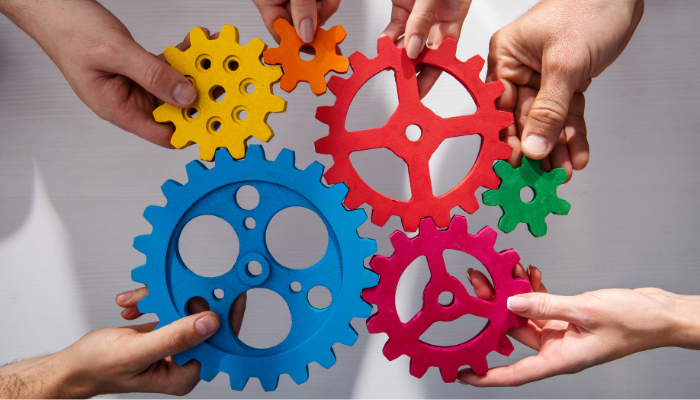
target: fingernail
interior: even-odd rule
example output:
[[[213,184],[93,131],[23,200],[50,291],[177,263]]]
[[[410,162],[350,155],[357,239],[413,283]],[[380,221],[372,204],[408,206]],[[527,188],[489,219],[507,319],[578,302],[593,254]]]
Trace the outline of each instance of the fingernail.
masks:
[[[125,302],[131,299],[134,295],[134,291],[132,289],[131,291],[127,291],[119,294],[117,296],[117,301],[120,302]]]
[[[214,316],[208,315],[198,319],[195,323],[195,327],[198,333],[202,336],[207,336],[213,333],[218,330],[219,326],[219,322]]]
[[[311,43],[314,39],[314,31],[313,22],[311,18],[306,18],[300,22],[299,27],[299,37],[306,43]]]
[[[173,97],[178,104],[184,107],[189,106],[195,99],[197,94],[196,90],[192,84],[188,82],[181,82],[177,84],[172,93]]]
[[[421,35],[415,34],[409,39],[408,45],[406,49],[408,57],[414,60],[420,54],[422,45],[423,43],[423,39]]]
[[[471,275],[470,277],[472,270],[473,272],[473,268],[469,268],[467,272],[467,277],[469,282],[473,284],[471,279]]]
[[[549,144],[547,139],[539,135],[531,134],[525,139],[524,146],[529,152],[535,155],[543,154],[547,151]]]
[[[507,308],[514,312],[523,312],[528,310],[530,306],[530,302],[528,298],[514,296],[508,298],[507,303]]]

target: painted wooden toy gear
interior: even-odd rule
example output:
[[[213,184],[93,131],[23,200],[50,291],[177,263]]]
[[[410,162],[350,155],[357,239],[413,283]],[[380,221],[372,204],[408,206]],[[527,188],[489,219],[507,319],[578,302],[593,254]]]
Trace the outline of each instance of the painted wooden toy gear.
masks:
[[[536,237],[543,237],[547,232],[546,217],[551,213],[559,215],[565,215],[569,213],[571,204],[557,196],[557,187],[565,182],[567,178],[567,172],[561,167],[545,173],[540,167],[540,161],[530,159],[523,156],[522,165],[514,170],[506,161],[500,161],[494,166],[494,170],[503,181],[497,190],[483,192],[482,199],[484,204],[492,206],[500,206],[503,212],[498,224],[499,229],[506,233],[512,232],[519,223],[526,223],[531,234]],[[530,187],[534,193],[534,198],[529,202],[524,202],[521,197],[521,190],[526,187]]]
[[[327,187],[321,181],[324,167],[316,161],[304,170],[295,168],[294,152],[284,149],[273,162],[266,159],[261,146],[249,147],[247,157],[235,162],[223,148],[217,151],[215,167],[208,169],[197,160],[187,164],[188,182],[183,185],[169,180],[161,187],[168,203],[163,207],[149,206],[143,214],[153,227],[152,233],[135,238],[133,247],[146,255],[146,264],[131,271],[133,280],[147,285],[149,294],[137,304],[141,313],[156,313],[159,320],[158,329],[188,315],[187,304],[194,297],[204,298],[221,320],[221,328],[205,342],[173,357],[174,361],[181,365],[193,359],[201,363],[201,378],[209,382],[220,372],[228,373],[232,389],[243,390],[250,377],[257,377],[265,391],[276,390],[280,374],[288,374],[299,385],[309,378],[308,363],[315,362],[325,368],[333,367],[336,359],[332,347],[337,342],[351,347],[359,337],[350,324],[353,318],[367,318],[372,307],[361,299],[361,290],[377,284],[377,275],[364,267],[364,259],[376,251],[376,241],[358,237],[357,229],[368,218],[363,210],[348,211],[341,205],[348,189],[342,184]],[[323,222],[328,233],[328,247],[322,259],[306,269],[290,269],[280,264],[270,253],[265,240],[267,228],[275,214],[290,207],[303,207],[317,214]],[[215,215],[230,224],[240,239],[240,252],[232,269],[220,276],[211,278],[198,275],[187,268],[179,253],[179,237],[189,221],[201,215]],[[246,345],[234,334],[230,319],[230,311],[234,301],[239,295],[253,288],[264,288],[276,292],[287,302],[292,318],[291,332],[282,342],[272,348],[260,349]],[[255,187],[260,196],[259,204],[252,210],[244,209],[235,201],[237,190],[246,185]],[[326,287],[332,295],[332,303],[324,309],[313,308],[307,297],[309,290],[320,285]],[[248,267],[255,260],[263,270],[256,276]],[[245,220],[252,218],[257,222],[253,228],[246,227]],[[298,281],[302,288],[295,292],[290,285]],[[216,295],[217,288],[224,291]]]
[[[372,223],[382,227],[392,214],[401,216],[404,231],[415,232],[422,217],[432,217],[439,228],[446,228],[450,222],[450,211],[457,205],[471,214],[480,207],[474,193],[481,185],[495,190],[500,181],[492,169],[495,160],[508,158],[513,150],[499,139],[499,131],[513,123],[513,113],[497,111],[495,101],[505,89],[500,81],[485,83],[478,77],[485,61],[478,55],[463,63],[456,58],[457,42],[448,38],[436,49],[425,49],[416,60],[411,60],[404,49],[398,49],[389,37],[381,37],[378,42],[378,56],[369,60],[357,51],[349,57],[354,74],[347,80],[333,75],[327,85],[337,97],[334,106],[318,107],[316,118],[329,126],[329,135],[315,142],[317,153],[333,155],[334,165],[324,174],[328,183],[345,182],[350,190],[344,204],[352,210],[367,202],[372,208]],[[348,110],[354,97],[362,86],[374,76],[387,69],[395,70],[399,106],[383,127],[348,133],[345,127]],[[409,201],[401,201],[387,197],[373,189],[360,177],[350,161],[351,152],[386,147],[405,161],[408,166],[412,196]],[[468,90],[477,106],[476,114],[442,119],[423,104],[419,97],[415,69],[420,64],[434,66],[450,74]],[[430,158],[445,139],[472,134],[479,134],[482,140],[478,157],[468,175],[453,189],[438,197],[433,194],[429,166]],[[405,134],[407,126],[416,124],[422,129],[422,136],[416,141],[409,140]]]
[[[370,333],[386,333],[389,337],[382,351],[387,359],[393,360],[404,354],[410,357],[410,374],[420,379],[431,366],[439,367],[444,382],[455,382],[460,366],[469,365],[476,374],[483,375],[489,370],[486,357],[492,350],[504,355],[510,355],[514,348],[506,335],[510,328],[526,326],[528,320],[508,311],[506,303],[509,296],[530,292],[529,281],[512,278],[511,271],[519,261],[519,256],[513,249],[498,253],[493,249],[498,235],[491,227],[485,227],[476,235],[469,235],[465,216],[454,216],[448,230],[438,230],[434,222],[427,218],[420,221],[420,234],[411,239],[398,230],[391,235],[391,241],[395,251],[392,257],[374,256],[369,265],[381,276],[378,287],[363,290],[363,299],[377,305],[378,311],[368,319],[367,326]],[[463,284],[456,278],[448,274],[442,254],[447,249],[459,250],[474,256],[486,267],[493,281],[496,296],[491,301],[470,296]],[[408,323],[402,323],[398,315],[395,301],[397,288],[400,278],[410,263],[420,256],[426,256],[430,270],[431,277],[423,293],[423,307]],[[447,347],[431,345],[420,340],[420,336],[433,324],[440,321],[453,321],[466,314],[470,314],[489,319],[488,323],[477,336],[459,345]],[[446,290],[453,295],[453,301],[447,305],[441,305],[438,301],[439,295]]]
[[[327,88],[325,78],[329,72],[346,73],[349,66],[348,60],[336,52],[336,47],[346,38],[346,32],[342,26],[335,26],[327,30],[317,27],[316,35],[311,43],[304,43],[298,36],[294,28],[287,20],[279,18],[273,25],[275,31],[281,38],[279,47],[269,49],[264,52],[264,61],[268,64],[281,64],[285,72],[280,83],[280,87],[287,92],[294,90],[300,81],[308,82],[313,93],[318,96],[324,94]],[[307,61],[302,59],[299,55],[300,50],[307,46],[313,48],[315,52],[314,59]]]
[[[197,90],[197,99],[190,107],[183,109],[165,103],[153,112],[156,121],[163,123],[172,122],[176,127],[170,143],[180,149],[197,142],[201,160],[213,161],[217,149],[226,148],[234,159],[242,159],[245,155],[248,139],[254,137],[266,143],[275,135],[267,123],[267,117],[271,112],[278,113],[286,111],[286,100],[273,95],[272,86],[283,75],[280,66],[264,66],[259,58],[267,46],[258,37],[244,46],[239,44],[238,29],[225,24],[218,39],[213,40],[200,27],[190,31],[191,47],[184,52],[170,45],[163,54],[173,68],[189,78]],[[225,92],[224,97],[218,97]]]

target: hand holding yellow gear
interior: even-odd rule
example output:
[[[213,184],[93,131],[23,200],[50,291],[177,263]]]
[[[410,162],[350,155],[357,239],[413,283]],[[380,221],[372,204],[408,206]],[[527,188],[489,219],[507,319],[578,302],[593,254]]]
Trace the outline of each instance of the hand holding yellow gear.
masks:
[[[279,81],[283,73],[280,66],[266,66],[259,60],[267,45],[258,37],[244,46],[238,43],[239,37],[237,28],[225,24],[218,39],[213,40],[200,27],[190,31],[191,47],[185,52],[171,46],[164,51],[165,57],[172,67],[190,79],[197,91],[197,100],[190,107],[183,109],[167,104],[158,107],[153,114],[157,122],[172,122],[176,128],[170,143],[180,150],[196,142],[199,146],[200,159],[212,162],[217,149],[225,147],[234,159],[244,159],[248,139],[254,136],[265,143],[275,135],[266,122],[269,113],[286,111],[286,100],[273,95],[272,85]]]

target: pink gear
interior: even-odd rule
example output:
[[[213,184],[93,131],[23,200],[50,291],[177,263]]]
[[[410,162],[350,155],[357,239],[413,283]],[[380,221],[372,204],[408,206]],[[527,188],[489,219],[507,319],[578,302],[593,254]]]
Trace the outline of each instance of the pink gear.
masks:
[[[389,339],[383,349],[384,356],[391,361],[404,354],[411,358],[410,374],[418,378],[422,377],[431,366],[439,367],[444,382],[455,382],[460,366],[469,365],[476,374],[483,375],[488,371],[486,356],[494,350],[503,355],[510,355],[514,348],[506,335],[510,328],[527,326],[527,319],[518,316],[508,310],[506,304],[508,297],[530,291],[530,284],[525,280],[512,278],[511,271],[521,259],[513,249],[497,253],[493,247],[497,238],[497,232],[488,226],[475,235],[468,234],[466,218],[462,216],[455,216],[447,230],[438,230],[434,222],[427,218],[420,221],[420,234],[411,240],[399,230],[390,235],[395,251],[391,257],[376,256],[369,262],[373,270],[381,276],[378,286],[363,291],[363,300],[378,305],[378,312],[368,319],[367,325],[369,333],[388,333]],[[489,301],[470,296],[463,284],[456,278],[447,273],[442,254],[447,248],[462,251],[475,257],[486,267],[494,283],[495,297]],[[397,286],[402,274],[411,262],[422,255],[426,256],[432,276],[423,293],[423,308],[407,323],[402,323],[397,313],[395,301]],[[439,347],[422,342],[419,337],[434,323],[440,321],[452,321],[466,314],[470,314],[489,319],[488,323],[478,335],[464,343],[449,347]],[[451,292],[454,300],[449,305],[443,306],[438,301],[438,296],[445,291]]]
[[[392,214],[400,216],[405,231],[415,232],[422,217],[432,217],[440,229],[449,226],[451,209],[458,205],[471,214],[480,207],[474,193],[481,186],[496,189],[501,181],[492,169],[494,161],[509,158],[513,150],[499,139],[499,131],[513,124],[513,113],[497,111],[495,101],[504,90],[502,82],[483,83],[479,76],[485,61],[478,55],[463,63],[456,58],[457,41],[447,38],[438,49],[425,49],[416,60],[411,60],[403,49],[398,49],[388,36],[378,40],[378,56],[370,60],[357,51],[348,57],[354,73],[348,80],[333,75],[327,86],[337,97],[334,106],[318,107],[316,118],[329,126],[329,135],[316,141],[316,152],[333,156],[334,164],[324,175],[329,184],[344,182],[350,189],[344,204],[352,210],[367,202],[372,207],[372,223],[382,227]],[[399,101],[398,108],[383,127],[349,133],[345,127],[346,118],[352,100],[361,87],[374,76],[389,68],[395,71]],[[409,169],[412,197],[408,202],[392,199],[374,190],[362,180],[350,162],[349,156],[352,152],[372,149],[386,147],[405,161]],[[415,68],[420,64],[435,66],[452,75],[469,91],[477,106],[476,114],[441,119],[419,100]],[[462,182],[441,197],[433,196],[429,167],[429,159],[445,139],[478,133],[482,139],[479,155],[472,169]],[[420,139],[411,142],[405,135],[406,128],[413,123],[421,127],[423,133]]]

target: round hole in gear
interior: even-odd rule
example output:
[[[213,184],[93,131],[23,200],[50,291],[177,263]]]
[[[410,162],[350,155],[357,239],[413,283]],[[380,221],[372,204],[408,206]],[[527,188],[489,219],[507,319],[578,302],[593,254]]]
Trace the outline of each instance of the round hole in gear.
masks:
[[[223,289],[218,288],[214,290],[212,294],[215,300],[220,300],[224,298],[224,293]]]
[[[248,116],[248,112],[246,108],[242,107],[236,107],[233,111],[232,116],[233,114],[233,120],[237,122],[238,123],[242,123],[246,120]]]
[[[211,67],[212,65],[211,56],[210,56],[206,54],[199,56],[196,62],[196,68],[202,72],[208,71]]]
[[[190,120],[194,120],[199,114],[199,110],[195,107],[190,107],[184,110],[184,115],[185,119]]]
[[[290,284],[290,290],[294,293],[298,293],[302,290],[302,286],[300,282],[295,281]]]
[[[265,234],[265,238],[268,250],[274,259],[283,266],[293,269],[305,269],[320,261],[328,249],[328,231],[322,219],[312,210],[302,207],[288,207],[275,214],[268,224]]]
[[[454,300],[454,297],[452,293],[448,291],[443,291],[438,297],[438,303],[443,306],[447,307],[452,305]]]
[[[319,310],[323,310],[329,307],[332,302],[332,295],[329,289],[323,286],[318,285],[312,288],[308,293],[307,297],[310,305],[315,308]]]
[[[406,128],[406,134],[407,138],[411,141],[415,141],[419,140],[422,136],[422,130],[418,125],[414,124],[410,125]]]
[[[314,59],[316,55],[316,51],[314,47],[309,45],[305,45],[300,48],[299,52],[299,56],[302,60],[306,61],[310,61]]]
[[[251,83],[247,83],[244,88],[246,93],[251,94],[255,91],[255,85]]]
[[[260,275],[263,271],[262,265],[257,261],[252,261],[250,262],[249,262],[246,268],[251,275],[256,277]]]
[[[225,69],[229,72],[235,72],[239,69],[240,65],[240,61],[235,58],[231,57],[232,58],[228,58],[225,62]]]
[[[287,302],[277,293],[271,290],[262,288],[255,288],[247,291],[247,295],[245,317],[238,336],[238,339],[249,346],[260,349],[265,349],[275,347],[284,341],[287,337],[291,329],[292,321],[291,313]]]
[[[208,129],[211,134],[215,134],[219,132],[223,127],[223,125],[221,119],[217,117],[214,117],[209,120],[207,127]]]
[[[201,215],[189,221],[182,230],[178,242],[178,250],[180,258],[188,270],[200,276],[211,278],[220,276],[231,270],[239,255],[239,239],[233,227],[226,221],[216,216],[210,215]]]
[[[521,200],[525,203],[529,203],[533,201],[535,196],[535,194],[534,189],[528,186],[526,186],[522,188],[520,192],[520,196]]]
[[[256,223],[255,219],[249,217],[245,219],[244,223],[247,229],[253,229],[256,227]]]
[[[226,91],[222,86],[216,85],[210,89],[209,93],[211,100],[215,101],[216,102],[220,102],[224,100],[226,96]]]
[[[206,311],[210,311],[210,307],[208,301],[201,297],[193,297],[186,303],[187,313],[190,315],[192,315]]]
[[[253,210],[258,206],[260,198],[258,190],[254,187],[249,185],[242,186],[236,191],[235,200],[239,207],[245,210]]]

